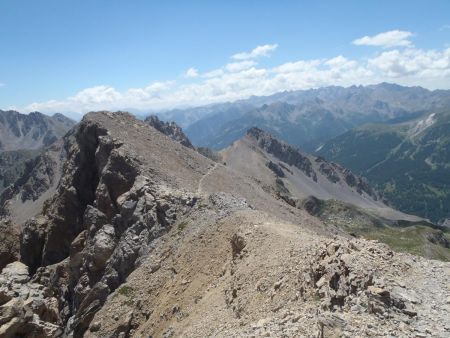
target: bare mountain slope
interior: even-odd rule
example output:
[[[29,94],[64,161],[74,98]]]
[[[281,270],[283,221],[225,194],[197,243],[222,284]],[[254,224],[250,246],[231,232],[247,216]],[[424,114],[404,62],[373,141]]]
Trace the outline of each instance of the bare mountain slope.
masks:
[[[89,113],[63,140],[60,177],[56,190],[44,204],[42,212],[26,222],[21,235],[21,262],[10,263],[0,274],[0,336],[71,337],[182,337],[279,336],[410,336],[417,333],[445,337],[450,328],[443,325],[449,309],[446,303],[449,264],[392,252],[386,245],[360,239],[351,239],[332,225],[325,225],[317,218],[279,198],[265,187],[257,177],[250,177],[230,167],[212,161],[193,150],[183,146],[146,124],[125,113]]]

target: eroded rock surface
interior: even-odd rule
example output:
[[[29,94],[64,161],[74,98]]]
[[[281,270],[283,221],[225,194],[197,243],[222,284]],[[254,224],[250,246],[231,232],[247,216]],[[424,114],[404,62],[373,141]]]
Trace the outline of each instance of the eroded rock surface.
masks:
[[[29,274],[28,267],[20,262],[16,261],[7,265],[0,275],[0,337],[53,337],[60,336],[63,331],[62,323],[59,314],[58,300],[51,296],[50,290],[41,284],[31,281]]]

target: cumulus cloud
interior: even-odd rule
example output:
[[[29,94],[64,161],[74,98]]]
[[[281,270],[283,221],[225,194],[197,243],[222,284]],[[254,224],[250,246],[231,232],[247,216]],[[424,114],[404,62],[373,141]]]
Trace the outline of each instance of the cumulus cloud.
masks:
[[[267,45],[258,46],[251,51],[249,52],[244,52],[238,53],[233,55],[232,58],[236,60],[243,60],[254,59],[263,56],[267,56],[272,52],[276,50],[278,46],[277,44],[265,44]]]
[[[352,44],[358,45],[377,46],[385,48],[395,47],[402,46],[402,47],[411,46],[412,44],[409,39],[414,34],[408,31],[395,30],[385,32],[372,36],[366,36],[354,40]]]
[[[357,66],[357,62],[352,60],[349,60],[341,55],[340,55],[326,61],[325,64],[326,65],[330,67],[333,67],[341,69],[348,69]]]
[[[114,110],[131,108],[142,109],[148,108],[148,104],[155,104],[162,100],[164,95],[175,85],[175,81],[168,81],[164,82],[155,82],[143,88],[131,88],[123,92],[119,92],[113,87],[104,85],[87,88],[80,91],[73,96],[63,100],[52,100],[44,102],[33,103],[24,108],[27,111],[60,112],[82,112],[84,113],[89,111],[110,109]]]
[[[440,52],[433,50],[412,49],[387,51],[382,53],[378,56],[369,60],[369,65],[376,68],[388,76],[393,78],[411,76],[417,77],[417,79],[429,77],[450,77],[450,47]]]
[[[197,69],[193,67],[189,68],[185,73],[185,77],[190,78],[194,78],[198,76],[199,74]]]
[[[384,81],[408,85],[420,85],[433,89],[437,88],[450,89],[450,48],[439,50],[425,50],[411,47],[383,50],[368,59],[351,59],[341,55],[323,59],[299,59],[268,67],[259,66],[254,58],[238,59],[231,57],[234,61],[226,63],[221,67],[202,73],[193,68],[196,77],[189,77],[189,81],[164,81],[154,82],[142,88],[132,88],[122,91],[110,86],[102,85],[84,89],[72,96],[65,99],[33,103],[21,109],[25,111],[60,112],[86,112],[94,110],[117,110],[132,109],[144,111],[152,111],[183,106],[191,106],[242,99],[254,95],[269,95],[280,91],[306,89],[332,85],[339,85],[343,86],[372,84]],[[262,55],[260,49],[256,48],[250,53]]]

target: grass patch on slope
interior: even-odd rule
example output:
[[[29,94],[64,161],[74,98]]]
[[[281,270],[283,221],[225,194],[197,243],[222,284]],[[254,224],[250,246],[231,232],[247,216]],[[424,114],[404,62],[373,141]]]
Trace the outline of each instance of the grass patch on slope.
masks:
[[[437,259],[445,261],[450,261],[450,248],[445,247],[445,241],[450,242],[450,235],[449,230],[442,228],[432,227],[424,223],[416,223],[400,222],[396,224],[372,214],[368,211],[359,208],[336,200],[328,200],[323,202],[317,216],[326,224],[335,226],[354,236],[368,239],[377,240],[386,244],[396,251],[405,252],[433,259]]]

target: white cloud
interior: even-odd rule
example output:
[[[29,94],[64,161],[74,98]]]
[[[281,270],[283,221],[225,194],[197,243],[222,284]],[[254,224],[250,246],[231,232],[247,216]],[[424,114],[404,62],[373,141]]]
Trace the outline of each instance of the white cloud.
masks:
[[[352,60],[349,60],[341,55],[338,56],[330,59],[325,62],[325,65],[329,66],[330,68],[335,67],[333,68],[345,69],[349,69],[354,67],[357,66],[357,62]]]
[[[247,61],[236,62],[232,63],[228,63],[225,67],[226,70],[230,72],[238,72],[252,67],[256,65],[257,64],[255,61],[251,60],[247,60]]]
[[[133,88],[129,89],[126,93],[125,98],[139,99],[143,100],[154,99],[160,99],[162,92],[167,91],[175,85],[175,81],[168,81],[164,82],[155,82],[151,84],[144,88]]]
[[[86,112],[96,110],[118,110],[131,109],[149,111],[185,106],[191,106],[242,99],[254,95],[269,95],[280,91],[306,89],[332,85],[339,85],[343,86],[372,84],[384,81],[408,85],[420,85],[432,89],[450,89],[450,48],[439,50],[426,50],[410,47],[380,52],[368,59],[349,59],[341,54],[327,59],[294,60],[268,68],[261,67],[252,59],[243,60],[224,64],[223,66],[201,74],[197,72],[197,77],[178,83],[174,81],[154,82],[142,88],[132,88],[122,91],[110,86],[104,85],[87,88],[65,99],[33,103],[23,108],[24,111],[61,112]]]
[[[263,56],[267,56],[273,51],[277,49],[278,45],[276,44],[265,44],[267,45],[258,46],[251,51],[249,52],[244,52],[238,53],[233,55],[232,58],[236,60],[243,60],[254,59]]]
[[[393,30],[385,32],[372,36],[365,36],[361,38],[354,40],[352,44],[358,45],[377,46],[385,48],[395,47],[400,46],[406,47],[407,46],[411,46],[411,41],[407,39],[411,37],[414,34],[408,31]]]
[[[202,77],[207,78],[211,78],[221,76],[225,73],[224,72],[222,69],[216,69],[211,71],[210,71],[203,74],[202,73]]]
[[[189,68],[185,73],[185,77],[190,78],[194,78],[198,76],[199,74],[197,69],[193,67]]]
[[[401,51],[399,50],[395,50],[384,52],[378,56],[369,60],[369,65],[378,69],[388,76],[393,78],[402,77],[409,77],[413,76],[417,79],[431,77],[450,77],[450,47],[441,52],[433,50],[409,49]]]
[[[288,62],[274,68],[274,71],[278,73],[288,73],[299,72],[303,72],[314,69],[316,67],[321,64],[321,60],[299,60],[301,61],[289,62]]]
[[[73,98],[73,100],[79,102],[83,104],[92,104],[101,103],[116,102],[122,98],[122,94],[116,91],[114,88],[106,86],[97,86],[91,88],[85,89],[76,94]]]

